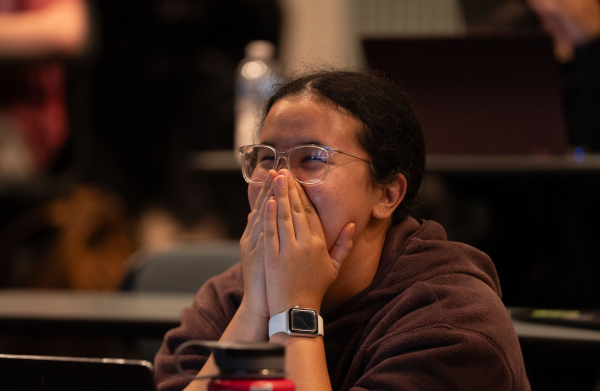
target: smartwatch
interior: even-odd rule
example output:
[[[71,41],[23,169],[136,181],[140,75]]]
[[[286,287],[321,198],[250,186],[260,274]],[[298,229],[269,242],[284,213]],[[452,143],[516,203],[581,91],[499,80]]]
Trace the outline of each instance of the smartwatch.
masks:
[[[269,320],[269,339],[275,334],[280,332],[284,332],[292,336],[314,337],[319,336],[324,336],[323,327],[323,320],[316,310],[303,308],[299,308],[297,305],[283,312],[275,315]]]

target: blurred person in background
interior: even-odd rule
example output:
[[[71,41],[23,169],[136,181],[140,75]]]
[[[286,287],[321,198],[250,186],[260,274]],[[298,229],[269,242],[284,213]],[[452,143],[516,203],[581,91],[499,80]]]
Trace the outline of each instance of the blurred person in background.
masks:
[[[467,26],[472,30],[489,29],[501,30],[537,27],[541,26],[553,39],[555,50],[555,56],[560,65],[565,106],[565,113],[569,135],[569,144],[574,147],[578,146],[591,151],[600,151],[600,0],[461,0]]]
[[[33,201],[22,207],[23,213],[13,213],[11,205],[1,204],[14,217],[0,217],[8,226],[0,235],[0,285],[84,289],[118,289],[130,255],[138,248],[163,247],[182,240],[199,239],[200,235],[186,235],[185,229],[193,230],[199,222],[203,222],[204,239],[222,238],[228,233],[219,211],[238,216],[235,211],[246,206],[229,197],[220,197],[219,189],[235,186],[219,176],[193,172],[188,165],[190,154],[198,150],[230,149],[233,144],[233,104],[235,72],[247,43],[255,39],[267,39],[277,44],[279,31],[279,11],[275,0],[248,0],[222,1],[200,0],[91,0],[86,3],[65,0],[57,3],[75,13],[75,5],[80,6],[80,15],[89,24],[91,49],[85,51],[84,66],[69,74],[69,95],[69,118],[74,118],[70,141],[65,150],[81,158],[73,160],[77,177],[70,179],[71,188],[59,194],[52,192],[42,200],[34,193]],[[56,92],[34,97],[47,96],[49,116],[42,123],[51,125],[52,145],[58,147],[67,136],[65,109],[63,100],[61,69],[52,71],[49,82]],[[64,26],[80,26],[85,38],[86,27],[73,15],[59,19],[57,10],[48,24],[36,23],[53,31],[41,35],[49,38]],[[65,45],[64,52],[76,54],[82,49]],[[11,10],[23,9],[11,3]],[[81,154],[82,144],[88,149]],[[6,77],[7,84],[15,77]],[[53,43],[62,41],[48,38]]]
[[[552,37],[554,41],[557,58],[564,62],[573,61],[577,50],[584,50],[591,45],[600,44],[600,2],[597,0],[528,0],[528,3],[540,18],[545,29]]]
[[[261,39],[279,45],[280,11],[276,0],[103,0],[95,3],[100,30],[98,58],[91,71],[91,129],[95,152],[92,177],[95,182],[119,195],[139,222],[140,243],[146,247],[158,242],[164,243],[176,241],[182,236],[206,239],[221,238],[232,231],[230,220],[237,222],[242,202],[231,198],[224,190],[244,183],[231,183],[227,176],[195,171],[190,167],[190,157],[194,152],[212,150],[231,150],[233,143],[233,117],[234,83],[237,66],[244,56],[244,48],[249,41]]]
[[[118,211],[118,201],[111,199],[98,190],[71,188],[57,190],[56,184],[50,180],[54,166],[67,142],[72,136],[65,79],[68,61],[82,56],[86,50],[90,35],[90,21],[88,3],[84,0],[0,0],[0,196],[0,285],[18,287],[73,288],[94,288],[98,289],[119,286],[122,260],[131,252],[131,246],[118,241],[116,248],[108,238],[125,235],[113,235],[111,226],[122,226]],[[89,267],[91,259],[101,267]],[[114,252],[120,253],[118,257],[111,256]]]
[[[88,32],[88,16],[85,2],[81,0],[0,0],[0,188],[11,183],[25,181],[47,171],[57,151],[67,139],[69,130],[65,105],[64,74],[60,60],[79,55],[84,49]]]
[[[527,0],[530,6],[539,17],[545,30],[550,34],[553,39],[556,57],[562,64],[567,122],[570,131],[571,145],[576,146],[586,147],[594,151],[600,151],[600,0]]]

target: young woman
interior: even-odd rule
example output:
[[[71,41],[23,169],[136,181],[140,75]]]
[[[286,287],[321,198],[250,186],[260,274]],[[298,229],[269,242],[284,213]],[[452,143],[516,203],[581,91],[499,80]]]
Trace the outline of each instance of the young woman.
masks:
[[[423,176],[425,157],[423,135],[417,120],[404,95],[384,79],[370,73],[337,71],[312,73],[283,85],[267,103],[259,144],[242,148],[243,170],[252,209],[241,242],[242,262],[206,283],[198,293],[192,307],[182,310],[182,325],[168,333],[155,361],[158,390],[204,390],[207,382],[186,380],[176,372],[172,352],[186,340],[269,341],[286,346],[286,369],[298,390],[343,390],[442,389],[529,390],[517,337],[500,298],[500,287],[493,263],[485,254],[464,244],[447,241],[443,228],[433,221],[417,221],[409,215]],[[218,372],[208,352],[183,358],[183,367],[207,375]],[[314,325],[285,330],[279,321],[289,313]]]

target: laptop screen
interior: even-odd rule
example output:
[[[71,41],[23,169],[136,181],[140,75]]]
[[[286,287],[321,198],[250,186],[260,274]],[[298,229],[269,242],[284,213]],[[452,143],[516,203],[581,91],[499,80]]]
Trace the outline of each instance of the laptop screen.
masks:
[[[0,354],[0,390],[51,391],[55,390],[66,391],[70,390],[85,391],[154,391],[152,363],[147,361],[116,359],[81,358],[40,356],[7,355]]]

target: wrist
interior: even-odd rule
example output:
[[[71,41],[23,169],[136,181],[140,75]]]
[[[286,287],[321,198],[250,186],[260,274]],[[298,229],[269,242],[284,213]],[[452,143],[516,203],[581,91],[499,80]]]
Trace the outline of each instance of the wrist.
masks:
[[[268,324],[268,332],[269,338],[278,333],[284,333],[291,336],[306,337],[313,338],[319,336],[324,336],[324,324],[323,319],[316,310],[296,306],[271,317]]]
[[[314,338],[300,338],[296,336],[285,334],[287,333],[277,333],[272,336],[269,340],[270,343],[275,343],[280,344],[287,348],[290,344],[304,344],[309,345],[323,343],[323,337],[319,335]]]
[[[257,342],[268,341],[268,318],[258,315],[244,306],[240,305],[238,309],[222,335],[219,341],[252,342]]]
[[[258,316],[253,312],[245,309],[240,306],[221,337],[220,341],[253,342],[269,341],[269,320],[266,318]]]
[[[235,316],[254,326],[257,325],[267,324],[270,318],[270,314],[261,310],[257,310],[243,300],[240,306],[237,311]]]
[[[296,306],[300,308],[304,308],[316,310],[320,314],[321,301],[313,300],[297,300],[290,304],[282,304],[271,306],[269,307],[270,317],[271,318],[276,315]]]

